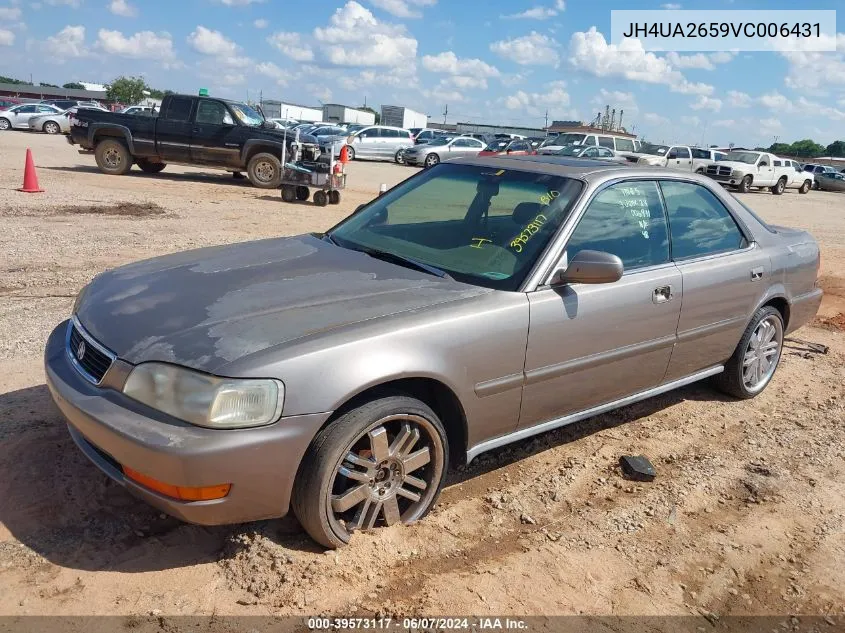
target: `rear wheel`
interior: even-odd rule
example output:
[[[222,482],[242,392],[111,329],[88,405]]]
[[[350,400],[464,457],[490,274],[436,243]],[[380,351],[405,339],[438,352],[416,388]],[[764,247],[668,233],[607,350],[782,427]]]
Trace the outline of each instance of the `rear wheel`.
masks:
[[[783,318],[778,310],[771,306],[764,306],[755,313],[732,356],[725,365],[725,371],[714,378],[716,385],[723,391],[740,399],[749,399],[761,393],[770,382],[777,368],[781,355],[784,332]]]
[[[778,181],[771,189],[772,194],[776,195],[780,195],[784,192],[786,185],[786,178],[784,177],[778,180]]]
[[[272,154],[265,152],[260,152],[253,156],[249,161],[247,171],[248,177],[253,186],[264,189],[279,188],[282,176],[281,169],[281,163],[278,157]]]
[[[124,175],[129,172],[133,163],[133,159],[127,147],[122,141],[110,138],[99,141],[95,148],[95,159],[99,168],[105,173],[111,175]]]
[[[300,185],[296,187],[296,199],[300,201],[307,201],[310,196],[310,191],[308,187]]]
[[[750,191],[752,180],[752,176],[748,175],[749,176],[745,176],[739,184],[738,187],[739,192],[743,193],[747,193]]]
[[[433,153],[426,156],[424,164],[425,164],[425,167],[432,167],[436,165],[440,162],[440,157],[436,154]]]
[[[293,489],[292,508],[303,527],[316,542],[334,549],[348,543],[354,531],[417,521],[431,509],[443,485],[448,461],[448,447],[444,428],[436,414],[423,402],[407,396],[395,395],[370,401],[344,414],[319,433],[304,457]]]
[[[340,192],[336,190],[328,191],[328,199],[330,204],[335,205],[340,204],[341,200],[341,196]]]
[[[401,149],[395,153],[394,159],[397,164],[404,165],[405,163],[404,154],[404,150]]]
[[[56,134],[60,133],[61,129],[58,123],[51,121],[47,121],[43,126],[43,132],[50,134]]]
[[[0,130],[5,131],[5,130],[9,130],[11,128],[11,124],[9,119],[5,118],[0,118]]]
[[[812,184],[810,180],[805,180],[804,182],[798,190],[800,194],[807,194],[811,188]]]
[[[313,200],[314,204],[321,207],[327,206],[329,201],[326,192],[322,191],[318,191],[314,193]]]
[[[139,168],[143,171],[147,173],[158,173],[162,171],[166,166],[166,164],[161,162],[154,162],[147,160],[149,159],[137,158],[136,162]]]
[[[347,158],[350,162],[351,161],[355,159],[355,152],[354,148],[350,145],[346,145],[347,153]]]
[[[283,201],[287,203],[292,203],[297,200],[297,196],[296,187],[289,185],[284,185],[281,189],[281,196]]]
[[[694,172],[697,174],[704,175],[705,173],[705,172],[704,168],[699,168]]]

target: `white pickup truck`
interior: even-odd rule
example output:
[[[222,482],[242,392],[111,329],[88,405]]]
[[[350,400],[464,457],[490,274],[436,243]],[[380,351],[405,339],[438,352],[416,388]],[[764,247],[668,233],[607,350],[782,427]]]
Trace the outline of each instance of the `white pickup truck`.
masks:
[[[685,146],[675,145],[671,146],[661,145],[647,145],[642,150],[637,163],[643,165],[653,165],[693,172],[701,174],[705,173],[708,166],[725,158],[726,153],[712,149],[705,149],[692,146]]]
[[[770,153],[744,150],[736,150],[728,153],[726,158],[707,167],[705,174],[723,185],[735,187],[739,192],[747,193],[753,186],[758,189],[769,188],[773,194],[780,195],[788,188],[795,188],[802,194],[806,194],[813,185],[813,176],[808,172],[799,171],[797,163],[788,159],[783,159]]]

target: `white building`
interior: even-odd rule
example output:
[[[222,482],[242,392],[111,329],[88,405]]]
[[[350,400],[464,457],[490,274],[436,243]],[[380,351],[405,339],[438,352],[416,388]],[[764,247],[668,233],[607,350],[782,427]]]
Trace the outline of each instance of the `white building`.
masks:
[[[407,129],[414,128],[426,128],[428,125],[428,116],[405,107],[398,106],[382,105],[380,123],[384,125],[398,127]]]
[[[375,113],[346,106],[339,104],[324,104],[322,111],[323,121],[335,123],[371,125],[375,124]]]
[[[272,100],[263,100],[261,105],[266,117],[273,118],[294,119],[303,122],[319,122],[323,121],[323,112],[322,108],[316,107],[312,107],[296,104]]]
[[[93,83],[78,81],[78,83],[84,87],[84,89],[89,91],[104,92],[107,90],[107,85],[97,83]]]

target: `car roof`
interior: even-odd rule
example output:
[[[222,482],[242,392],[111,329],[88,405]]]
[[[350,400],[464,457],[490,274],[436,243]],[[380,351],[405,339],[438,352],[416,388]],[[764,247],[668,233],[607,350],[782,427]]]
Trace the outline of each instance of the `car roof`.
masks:
[[[658,174],[664,177],[668,171],[664,168],[648,168],[636,167],[604,161],[563,157],[551,155],[506,156],[499,155],[487,157],[470,157],[449,160],[449,164],[462,164],[483,166],[551,174],[568,177],[574,177],[590,180],[593,176],[604,178],[617,171],[620,176],[643,175],[649,176]]]

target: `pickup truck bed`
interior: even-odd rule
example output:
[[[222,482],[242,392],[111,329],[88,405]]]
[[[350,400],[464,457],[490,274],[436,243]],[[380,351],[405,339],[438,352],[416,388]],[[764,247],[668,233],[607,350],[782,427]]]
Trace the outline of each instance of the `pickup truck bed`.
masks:
[[[182,95],[168,95],[163,100],[159,116],[155,117],[81,109],[71,120],[70,143],[94,152],[98,166],[105,174],[120,175],[127,173],[135,163],[145,172],[158,173],[169,163],[209,167],[236,172],[245,171],[253,186],[263,188],[279,188],[282,176],[282,162],[300,162],[316,171],[328,172],[330,156],[322,157],[316,138],[305,135],[297,139],[263,120],[262,116],[246,104],[217,98]]]

